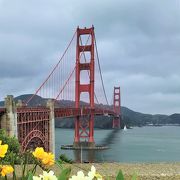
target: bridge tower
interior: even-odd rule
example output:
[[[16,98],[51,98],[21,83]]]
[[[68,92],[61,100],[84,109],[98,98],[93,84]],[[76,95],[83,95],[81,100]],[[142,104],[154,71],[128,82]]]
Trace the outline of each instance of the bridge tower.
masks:
[[[120,91],[120,87],[114,87],[114,103],[113,107],[115,114],[113,121],[113,128],[120,128],[121,113],[121,106]]]
[[[88,146],[93,146],[95,145],[94,140],[94,27],[92,26],[91,28],[87,28],[81,29],[78,26],[77,30],[77,34],[76,55],[76,65],[75,94],[75,106],[76,108],[80,108],[80,97],[82,92],[87,92],[89,95],[89,105],[91,110],[89,116],[87,120],[83,120],[82,117],[78,116],[76,117],[75,122],[75,129],[74,146],[80,146],[81,142],[85,141],[88,142]],[[89,71],[89,83],[85,84],[81,84],[80,80],[81,72],[82,71],[83,71],[85,70]],[[91,58],[87,60],[88,62],[83,63],[81,62],[81,58],[85,52],[89,52]],[[87,37],[90,38],[90,44],[86,44],[88,43],[82,45],[80,40],[83,35],[89,36]]]

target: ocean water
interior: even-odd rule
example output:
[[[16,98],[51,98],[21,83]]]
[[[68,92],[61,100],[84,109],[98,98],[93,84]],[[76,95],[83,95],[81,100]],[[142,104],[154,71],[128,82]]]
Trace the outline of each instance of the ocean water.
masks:
[[[150,127],[135,127],[126,131],[122,130],[114,131],[116,130],[109,130],[95,129],[95,140],[96,144],[105,144],[109,146],[109,150],[95,151],[89,151],[83,150],[79,151],[67,150],[60,150],[61,145],[73,144],[74,130],[70,129],[66,129],[56,128],[55,132],[56,136],[55,142],[56,146],[56,158],[61,154],[66,154],[70,158],[76,161],[80,161],[97,162],[138,162],[176,162],[180,161],[180,126],[172,126]]]

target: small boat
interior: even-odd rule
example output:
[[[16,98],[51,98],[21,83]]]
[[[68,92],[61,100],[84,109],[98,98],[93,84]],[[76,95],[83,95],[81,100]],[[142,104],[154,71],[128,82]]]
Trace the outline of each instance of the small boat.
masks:
[[[124,127],[124,131],[127,131],[127,128],[125,124]]]

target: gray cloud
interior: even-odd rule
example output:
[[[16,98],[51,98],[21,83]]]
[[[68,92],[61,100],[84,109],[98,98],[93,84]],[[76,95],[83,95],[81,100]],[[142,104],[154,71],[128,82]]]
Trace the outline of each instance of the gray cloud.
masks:
[[[180,56],[179,52],[180,42],[180,4],[178,0],[161,0],[157,1],[151,0],[114,0],[110,1],[104,0],[98,1],[92,0],[91,2],[79,0],[80,1],[60,1],[56,0],[50,1],[45,0],[36,1],[34,0],[30,1],[16,0],[12,1],[0,0],[0,99],[4,98],[6,94],[10,94],[19,95],[25,93],[32,93],[42,82],[56,63],[67,45],[77,26],[84,27],[94,24],[103,74],[106,88],[109,99],[111,99],[114,85],[121,85],[122,95],[122,105],[126,106],[138,111],[149,113],[163,113],[168,114],[176,112],[180,112],[180,73],[179,69],[180,65]]]

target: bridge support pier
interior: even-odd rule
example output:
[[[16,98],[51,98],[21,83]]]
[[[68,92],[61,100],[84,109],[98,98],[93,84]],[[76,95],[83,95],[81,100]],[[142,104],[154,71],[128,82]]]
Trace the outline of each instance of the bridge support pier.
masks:
[[[7,97],[5,99],[5,106],[6,112],[1,118],[1,129],[5,129],[7,134],[7,135],[13,137],[14,135],[17,139],[18,136],[17,131],[17,111],[15,103],[12,95],[7,95]]]
[[[87,28],[81,29],[78,26],[77,30],[77,34],[76,55],[76,61],[75,92],[75,105],[76,109],[81,108],[80,101],[81,92],[82,93],[88,93],[89,95],[89,106],[91,110],[86,120],[83,116],[77,116],[75,120],[75,131],[74,142],[74,146],[78,146],[80,147],[85,144],[88,146],[95,146],[94,137],[94,106],[95,108],[94,101],[94,50],[94,27],[92,26],[91,28]],[[81,72],[85,70],[89,71],[89,81],[85,84],[80,81],[81,80],[80,75],[82,77]],[[80,37],[84,35],[88,35],[88,40],[86,41],[90,40],[90,44],[86,44],[88,43],[87,41],[85,45],[82,42]],[[85,52],[90,54],[88,61],[82,62],[82,57],[83,53],[85,57]]]
[[[54,103],[50,98],[47,102],[47,107],[50,108],[49,123],[49,151],[53,153],[54,155],[55,153],[55,123],[54,108]]]
[[[114,87],[114,108],[115,116],[113,120],[113,128],[119,129],[120,127],[121,113],[121,104],[120,91],[120,87]]]

